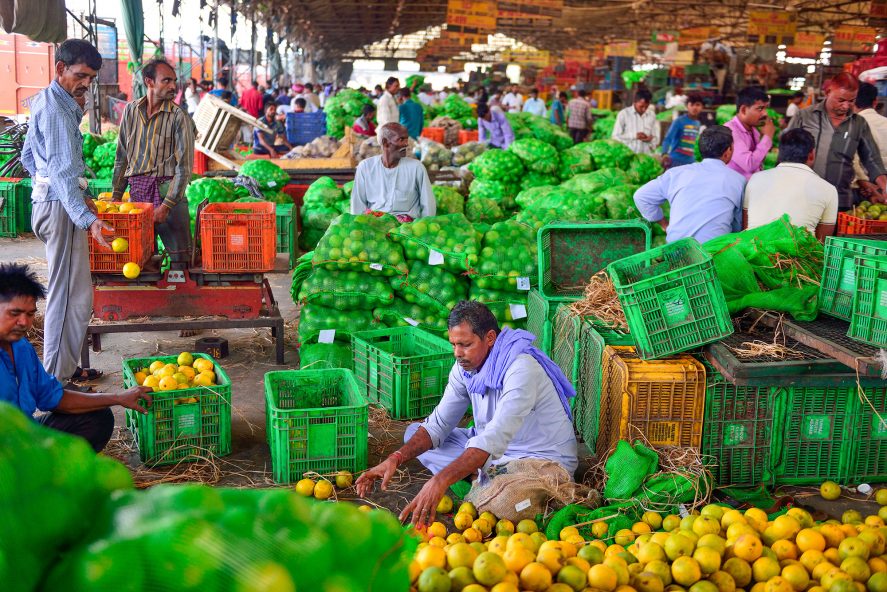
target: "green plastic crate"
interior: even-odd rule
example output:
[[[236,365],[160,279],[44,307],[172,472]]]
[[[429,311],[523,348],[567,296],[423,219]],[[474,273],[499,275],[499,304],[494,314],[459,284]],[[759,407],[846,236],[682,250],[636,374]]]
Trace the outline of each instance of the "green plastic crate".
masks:
[[[295,226],[293,218],[293,204],[276,204],[277,253],[289,253],[289,263],[291,270],[294,266],[294,263],[297,258],[295,235]]]
[[[17,217],[16,213],[17,205],[17,198],[16,196],[18,179],[8,179],[4,180],[0,179],[0,206],[0,237],[15,237],[17,234]]]
[[[272,459],[273,478],[276,483],[287,484],[297,482],[308,470],[327,475],[343,469],[355,473],[367,468],[368,416],[368,405],[352,372],[344,369],[321,369],[323,370],[278,371],[265,373],[266,431]]]
[[[113,179],[88,179],[87,184],[90,192],[95,199],[102,193],[107,192],[113,192]]]
[[[850,441],[850,452],[847,464],[846,479],[847,484],[887,482],[887,388],[883,387],[865,388],[855,394],[855,406]]]
[[[626,316],[630,332],[635,341],[639,357],[646,360],[659,358],[713,342],[733,333],[734,329],[724,296],[712,259],[694,238],[686,238],[640,254],[631,256],[608,265],[608,272]]]
[[[855,297],[852,301],[852,309],[851,323],[848,336],[859,341],[881,348],[887,348],[887,257],[864,257],[856,256],[855,261]]]
[[[557,308],[557,302],[553,302],[543,296],[538,289],[533,288],[527,295],[527,309],[526,330],[535,335],[537,339],[532,343],[547,355],[552,355],[553,323]]]
[[[577,300],[582,297],[590,278],[613,262],[650,249],[652,236],[649,224],[641,221],[619,221],[593,222],[579,223],[558,222],[549,224],[540,229],[537,236],[539,265],[539,293],[550,301],[560,302]]]
[[[869,256],[887,256],[887,242],[878,240],[830,237],[826,238],[824,253],[824,265],[819,296],[820,310],[824,313],[850,322],[853,308],[853,298],[857,285],[855,258],[860,255]]]
[[[706,397],[701,452],[706,459],[716,484],[723,486],[756,486],[767,482],[772,476],[771,457],[774,426],[780,430],[782,417],[780,403],[784,403],[787,394],[786,390],[778,387],[753,387],[732,385],[714,370],[709,367],[707,371]]]
[[[28,233],[33,231],[31,223],[32,205],[31,196],[32,186],[30,178],[24,178],[17,184],[16,199],[16,224],[18,233]]]
[[[416,327],[405,326],[379,330],[352,333],[352,348],[354,359],[354,372],[358,381],[364,385],[367,399],[385,408],[392,419],[413,419],[427,417],[440,401],[454,363],[452,348],[449,342]]]
[[[212,456],[223,456],[231,453],[231,383],[228,376],[212,357],[196,352],[193,357],[213,361],[217,384],[210,387],[199,387],[170,391],[155,391],[147,415],[127,409],[127,425],[132,429],[142,462],[153,465],[171,464],[185,461],[194,461]],[[136,386],[135,373],[155,361],[176,364],[177,356],[158,357],[123,360],[123,374],[124,384],[128,389]],[[198,402],[184,402],[194,397]]]
[[[783,423],[780,430],[774,432],[772,462],[776,484],[800,485],[819,484],[826,479],[842,483],[846,480],[845,466],[850,455],[849,442],[852,437],[854,402],[857,396],[855,385],[836,387],[789,387]]]

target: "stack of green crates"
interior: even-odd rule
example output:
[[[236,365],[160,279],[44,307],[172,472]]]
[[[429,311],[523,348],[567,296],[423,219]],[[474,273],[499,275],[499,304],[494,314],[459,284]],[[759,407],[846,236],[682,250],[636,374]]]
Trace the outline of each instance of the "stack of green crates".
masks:
[[[169,391],[155,391],[147,415],[127,409],[127,425],[131,428],[142,462],[153,465],[173,464],[184,461],[192,461],[231,454],[231,382],[224,370],[209,355],[195,352],[194,359],[201,358],[213,361],[217,384],[207,387],[200,386]],[[123,360],[123,374],[124,384],[128,389],[138,385],[134,374],[158,360],[166,364],[177,364],[177,356],[159,357]]]
[[[297,243],[295,235],[295,221],[293,217],[293,204],[278,204],[276,206],[276,211],[277,253],[285,253],[289,254],[289,266],[291,270],[294,266],[298,255]]]
[[[31,195],[32,183],[30,178],[24,178],[17,184],[16,199],[17,202],[16,207],[17,229],[19,233],[32,232],[31,220],[32,206]]]
[[[354,359],[354,372],[359,382],[364,386],[367,399],[383,407],[392,419],[414,419],[428,417],[441,399],[454,363],[452,345],[447,341],[412,325],[371,331],[352,333],[352,347]]]
[[[855,278],[854,296],[852,300],[851,321],[848,336],[857,340],[882,349],[887,349],[887,256],[856,256],[854,260]],[[887,255],[887,248],[882,249]],[[880,241],[886,246],[887,242]]]
[[[537,337],[533,344],[548,355],[551,355],[554,315],[557,309],[549,300],[542,296],[538,289],[533,288],[528,294],[526,330]]]
[[[20,179],[8,179],[4,180],[0,180],[0,207],[0,237],[13,237],[17,235],[17,185]]]
[[[640,254],[630,256],[610,264],[608,270],[628,322],[630,332],[635,341],[639,358],[650,360],[689,350],[718,340],[733,333],[733,325],[712,259],[694,238],[686,238]]]
[[[820,311],[829,315],[850,322],[852,314],[854,294],[857,290],[856,258],[887,257],[887,242],[879,240],[872,240],[848,237],[844,238],[834,237],[827,237],[824,250],[824,266],[819,297]]]
[[[368,405],[352,372],[344,369],[321,369],[323,370],[280,371],[265,373],[266,430],[271,453],[274,482],[282,484],[293,483],[301,479],[304,473],[311,471],[322,474],[330,474],[344,469],[355,474],[367,468],[368,421]]]

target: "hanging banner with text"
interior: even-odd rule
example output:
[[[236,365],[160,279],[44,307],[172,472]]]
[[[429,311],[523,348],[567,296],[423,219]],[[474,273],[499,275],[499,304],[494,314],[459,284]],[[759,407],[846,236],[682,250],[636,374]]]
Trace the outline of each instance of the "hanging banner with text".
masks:
[[[653,31],[651,36],[652,48],[655,50],[661,51],[665,49],[666,44],[677,42],[681,33],[675,30],[669,30],[667,31]]]
[[[749,43],[766,44],[782,44],[793,45],[797,27],[797,12],[760,10],[758,11],[749,11],[748,32],[748,39]]]
[[[502,52],[501,60],[505,62],[518,64],[524,66],[543,68],[549,65],[551,59],[548,51],[524,49],[507,49]]]
[[[563,12],[564,0],[499,0],[497,4],[497,28],[532,28],[542,26],[550,26],[553,20],[560,18]]]
[[[685,28],[680,30],[678,40],[679,46],[697,46],[709,40],[720,36],[720,31],[719,27],[713,26],[703,26],[699,27]]]
[[[832,38],[832,46],[833,51],[847,52],[866,53],[871,52],[874,44],[877,31],[873,28],[860,26],[842,25],[835,29]]]
[[[788,56],[802,58],[818,58],[822,51],[825,40],[825,35],[815,33],[803,32],[797,32],[793,44],[788,46],[786,52]]]
[[[495,0],[448,0],[447,7],[447,32],[469,39],[474,43],[484,43],[488,34],[494,33],[496,28],[497,9]]]
[[[638,53],[638,45],[636,40],[615,40],[609,42],[605,47],[605,57],[635,57]]]

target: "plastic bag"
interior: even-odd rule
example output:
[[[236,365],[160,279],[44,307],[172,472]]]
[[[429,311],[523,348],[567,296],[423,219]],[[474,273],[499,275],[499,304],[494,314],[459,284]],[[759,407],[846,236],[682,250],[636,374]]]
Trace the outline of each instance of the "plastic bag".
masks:
[[[353,271],[341,272],[335,272],[319,267],[304,282],[300,296],[302,301],[342,310],[361,309],[371,310],[379,306],[389,305],[394,299],[394,295],[387,281],[381,277]]]
[[[401,246],[387,239],[387,232],[397,227],[397,219],[387,214],[379,216],[368,214],[353,215],[349,214],[342,214],[334,220],[315,249],[314,266],[322,266],[331,271],[361,271],[367,273],[387,275],[401,275],[408,272]]]
[[[402,246],[407,258],[412,261],[420,261],[434,265],[439,264],[451,272],[458,273],[470,270],[477,264],[480,238],[464,215],[460,214],[447,215],[423,218],[410,223],[405,223],[389,232],[391,239]]]
[[[453,156],[452,163],[456,166],[462,166],[466,165],[474,160],[488,149],[488,144],[477,141],[469,142],[453,147],[451,151]]]
[[[416,261],[410,265],[409,275],[390,278],[390,285],[398,294],[402,298],[409,303],[418,305],[431,311],[436,311],[440,314],[447,316],[452,308],[460,301],[466,299],[468,292],[468,283],[466,278],[462,276],[457,276],[438,266],[432,266]]]
[[[493,224],[484,236],[477,273],[472,282],[481,289],[489,289],[515,291],[520,289],[519,278],[524,278],[521,282],[524,292],[538,283],[536,235],[532,227],[514,220],[510,220]]]

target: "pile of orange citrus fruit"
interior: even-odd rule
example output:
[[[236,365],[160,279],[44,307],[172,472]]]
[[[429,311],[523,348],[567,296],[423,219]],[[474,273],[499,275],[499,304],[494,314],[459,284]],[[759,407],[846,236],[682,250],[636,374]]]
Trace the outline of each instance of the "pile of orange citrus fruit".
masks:
[[[140,369],[134,376],[138,385],[151,387],[154,392],[180,390],[197,387],[207,387],[217,384],[214,363],[206,358],[195,358],[190,352],[181,352],[175,363],[168,363],[158,360],[151,363],[149,367]]]
[[[348,471],[342,470],[337,473],[332,481],[325,478],[315,480],[308,478],[304,478],[298,481],[295,486],[295,491],[299,494],[308,497],[313,497],[319,500],[325,500],[331,498],[333,491],[333,481],[338,489],[345,489],[351,487],[353,483],[353,475]],[[369,506],[359,506],[368,510]]]
[[[754,508],[743,511],[711,504],[685,517],[646,512],[640,521],[608,538],[608,526],[602,522],[590,525],[594,538],[587,541],[573,525],[560,530],[559,540],[547,540],[532,521],[524,520],[516,525],[486,512],[479,514],[471,503],[462,504],[453,518],[457,532],[448,533],[444,523],[436,522],[418,532],[423,538],[410,566],[411,589],[417,592],[883,592],[887,592],[887,489],[880,489],[874,499],[882,506],[877,514],[864,517],[855,509],[843,513],[842,519],[816,523],[807,511],[796,507],[771,520],[764,511]],[[831,497],[833,489],[828,485],[825,493]]]

